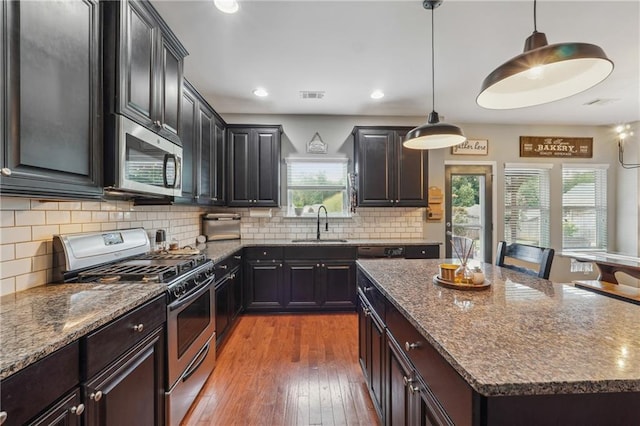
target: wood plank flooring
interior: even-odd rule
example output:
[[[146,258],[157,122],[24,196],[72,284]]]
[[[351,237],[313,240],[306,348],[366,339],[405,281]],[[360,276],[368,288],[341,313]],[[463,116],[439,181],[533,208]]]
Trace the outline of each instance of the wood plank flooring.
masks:
[[[328,313],[296,315],[246,315],[241,317],[218,357],[216,367],[182,424],[189,426],[222,425],[378,425],[379,421],[370,399],[358,361],[358,344],[357,315],[353,313]]]

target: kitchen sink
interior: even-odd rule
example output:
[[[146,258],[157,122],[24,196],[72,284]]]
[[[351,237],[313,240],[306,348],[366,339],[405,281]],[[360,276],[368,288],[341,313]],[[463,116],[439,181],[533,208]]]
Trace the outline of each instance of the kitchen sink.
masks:
[[[312,243],[335,243],[339,242],[343,243],[349,241],[345,239],[296,239],[292,240],[293,243],[297,243],[301,242],[303,243],[307,242]]]

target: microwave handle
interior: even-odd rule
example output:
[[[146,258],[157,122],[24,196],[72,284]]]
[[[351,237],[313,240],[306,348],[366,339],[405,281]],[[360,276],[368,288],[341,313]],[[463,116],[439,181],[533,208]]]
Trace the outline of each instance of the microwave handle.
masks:
[[[164,158],[163,167],[163,174],[164,186],[167,188],[175,188],[177,184],[178,180],[178,176],[180,172],[178,163],[177,158],[175,154],[165,154]],[[170,159],[172,159],[175,167],[174,181],[170,184],[167,179],[167,165]]]

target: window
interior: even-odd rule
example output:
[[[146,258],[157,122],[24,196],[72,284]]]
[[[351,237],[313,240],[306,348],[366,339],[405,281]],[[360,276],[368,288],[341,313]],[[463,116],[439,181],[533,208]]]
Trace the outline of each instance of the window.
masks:
[[[504,238],[507,243],[518,243],[546,247],[550,246],[549,216],[550,208],[549,195],[550,191],[549,170],[552,166],[544,164],[529,165],[519,164],[505,164],[504,197],[505,219]]]
[[[607,250],[607,165],[563,165],[562,176],[562,211],[563,249],[598,249]]]
[[[324,205],[330,216],[348,216],[347,158],[324,157],[319,159],[306,157],[304,158],[287,158],[287,216],[316,216],[320,205]]]

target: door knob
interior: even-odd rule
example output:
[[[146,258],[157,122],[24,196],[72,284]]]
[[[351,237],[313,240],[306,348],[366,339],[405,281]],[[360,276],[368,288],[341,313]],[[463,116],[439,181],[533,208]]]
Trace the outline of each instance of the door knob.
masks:
[[[84,404],[80,404],[77,406],[72,406],[70,410],[72,414],[77,414],[75,415],[79,416],[83,413],[85,408]]]
[[[100,401],[103,395],[104,394],[100,391],[96,391],[96,392],[90,394],[89,397],[90,399],[95,401],[96,402]]]

